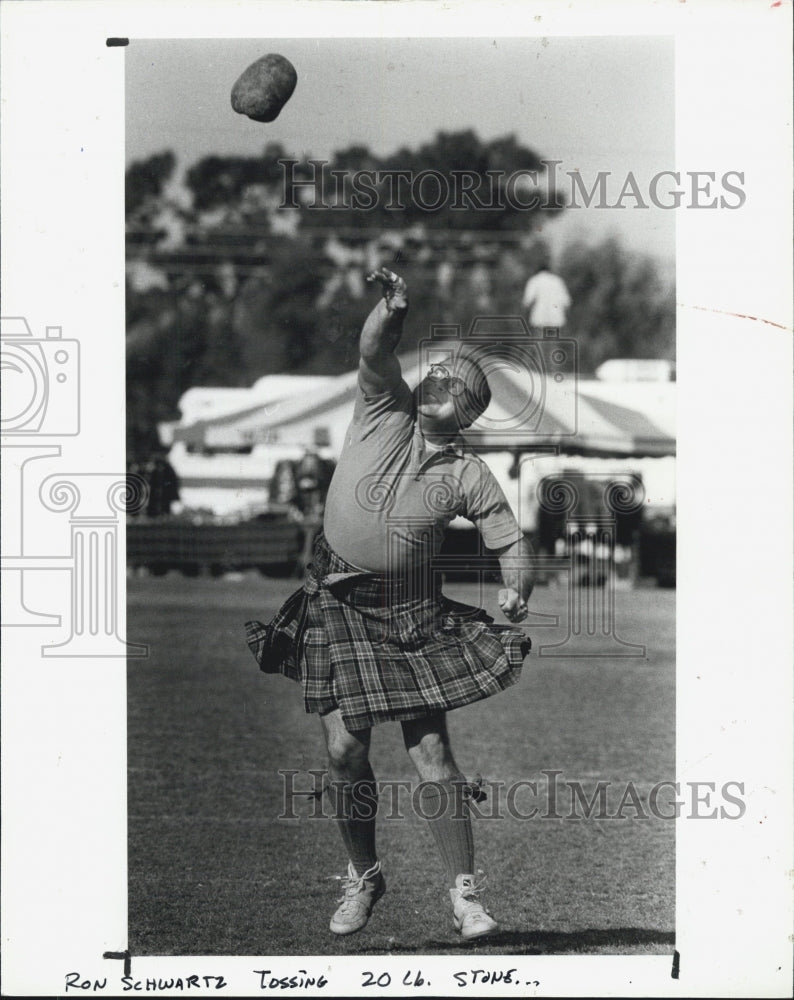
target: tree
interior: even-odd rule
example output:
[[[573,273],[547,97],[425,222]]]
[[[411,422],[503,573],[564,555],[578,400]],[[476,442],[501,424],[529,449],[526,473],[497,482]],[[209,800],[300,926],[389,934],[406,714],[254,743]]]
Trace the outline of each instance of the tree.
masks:
[[[271,262],[259,275],[251,277],[242,288],[233,312],[234,329],[241,341],[241,352],[245,384],[250,384],[261,375],[304,368],[310,362],[318,340],[321,321],[315,305],[322,286],[322,278],[314,256],[305,240],[272,237],[270,242]]]
[[[627,251],[612,237],[595,246],[576,242],[567,248],[560,261],[559,271],[566,283],[572,300],[566,333],[578,340],[581,371],[590,373],[602,362],[611,358],[673,358],[675,347],[675,289],[663,282],[655,262],[645,255]]]
[[[166,151],[141,161],[133,161],[127,169],[125,175],[125,208],[128,217],[134,215],[150,200],[159,198],[162,194],[164,186],[171,178],[176,162],[173,152]]]
[[[412,198],[410,181],[399,188],[405,209],[387,210],[385,187],[376,206],[356,209],[347,204],[282,211],[284,170],[279,160],[289,158],[281,144],[269,143],[259,157],[203,157],[186,172],[194,207],[179,216],[191,225],[162,240],[168,210],[163,194],[176,162],[168,152],[131,165],[127,173],[128,249],[163,276],[158,288],[139,280],[128,285],[128,422],[131,454],[147,455],[156,440],[156,423],[176,418],[179,396],[193,385],[250,385],[263,375],[284,372],[330,374],[351,370],[356,364],[358,332],[373,300],[360,289],[362,271],[377,259],[405,275],[411,289],[411,309],[400,348],[408,352],[429,336],[433,323],[457,323],[465,330],[478,312],[518,313],[534,250],[525,243],[537,219],[548,217],[550,209],[523,211],[509,205],[454,210],[448,198],[432,212]],[[615,239],[593,246],[573,244],[564,251],[558,268],[573,298],[566,333],[578,340],[582,373],[611,357],[673,357],[675,295],[650,257],[625,251]],[[489,172],[541,171],[539,156],[511,135],[484,142],[471,130],[439,133],[417,149],[405,148],[382,158],[363,145],[351,145],[334,153],[326,173],[325,203],[332,204],[340,182],[330,171],[435,170],[451,180],[454,171],[464,171],[488,192]],[[295,177],[314,177],[306,156],[295,165]],[[535,239],[538,254],[548,249]]]

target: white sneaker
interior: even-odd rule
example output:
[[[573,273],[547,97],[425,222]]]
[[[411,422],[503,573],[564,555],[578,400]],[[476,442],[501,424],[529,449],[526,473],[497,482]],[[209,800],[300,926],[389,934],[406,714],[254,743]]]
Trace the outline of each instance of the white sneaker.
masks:
[[[456,877],[456,887],[449,890],[453,908],[453,917],[455,926],[465,941],[486,936],[495,933],[498,929],[498,925],[477,898],[482,887],[482,883],[475,884],[474,875],[461,874]]]
[[[360,930],[367,924],[374,906],[386,890],[385,880],[381,872],[381,866],[379,862],[360,876],[356,873],[353,863],[349,863],[347,877],[341,879],[344,892],[340,904],[330,921],[330,931],[338,935],[345,935],[354,933]]]

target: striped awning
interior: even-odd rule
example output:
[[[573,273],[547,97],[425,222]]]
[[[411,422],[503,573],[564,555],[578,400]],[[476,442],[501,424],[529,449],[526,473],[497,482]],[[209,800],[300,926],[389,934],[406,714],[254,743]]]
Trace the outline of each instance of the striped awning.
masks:
[[[610,457],[615,456],[657,457],[675,455],[675,383],[610,383],[580,379],[567,372],[558,381],[546,374],[515,370],[503,365],[488,374],[493,403],[465,436],[480,447],[527,450],[555,448],[562,453]]]
[[[496,364],[487,372],[492,394],[491,406],[466,433],[467,439],[479,448],[497,450],[554,449],[560,453],[611,457],[615,456],[658,457],[675,455],[675,382],[621,383],[579,379],[571,372],[552,372],[520,365]],[[348,372],[318,390],[280,400],[271,405],[259,405],[174,430],[176,440],[230,448],[266,439],[270,432],[279,431],[282,437],[311,443],[313,426],[331,420],[350,421],[357,382],[356,372]],[[410,386],[416,384],[423,370],[415,356],[402,359],[403,375]]]

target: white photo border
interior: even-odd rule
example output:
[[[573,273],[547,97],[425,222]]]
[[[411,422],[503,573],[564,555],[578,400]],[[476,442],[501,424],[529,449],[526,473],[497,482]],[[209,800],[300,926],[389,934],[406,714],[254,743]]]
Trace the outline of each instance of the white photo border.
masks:
[[[477,958],[479,968],[521,967],[521,985],[494,985],[492,996],[787,996],[790,992],[792,831],[791,792],[791,278],[791,2],[769,2],[489,3],[426,2],[166,3],[12,2],[2,10],[2,314],[25,317],[36,336],[56,324],[92,359],[84,378],[80,434],[59,442],[61,463],[76,475],[124,472],[124,47],[108,47],[107,38],[392,36],[543,35],[674,35],[676,51],[676,169],[745,172],[746,203],[737,211],[680,210],[677,216],[679,451],[677,718],[678,781],[743,781],[747,812],[739,821],[677,823],[677,980],[668,956],[520,956]],[[126,667],[122,658],[43,659],[39,629],[3,630],[3,992],[7,995],[64,995],[66,974],[76,970],[88,981],[109,979],[104,995],[121,993],[122,964],[101,957],[127,948],[126,775]],[[158,957],[133,957],[133,978],[223,975],[231,995],[261,995],[257,969],[324,974],[329,984],[313,995],[362,995],[360,970],[374,967],[372,958]],[[454,956],[421,957],[421,967],[434,984],[420,995],[481,994],[482,987],[462,988],[450,973],[463,964]],[[376,967],[392,976],[379,995],[405,995],[402,973],[417,962],[382,955]],[[764,516],[763,539],[742,530],[741,517],[761,504]],[[119,633],[125,635],[122,594]]]

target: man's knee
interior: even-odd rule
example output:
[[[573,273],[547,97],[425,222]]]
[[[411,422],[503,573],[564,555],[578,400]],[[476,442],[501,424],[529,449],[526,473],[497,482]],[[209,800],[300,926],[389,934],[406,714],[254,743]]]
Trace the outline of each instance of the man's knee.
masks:
[[[438,720],[420,720],[403,724],[405,744],[412,759],[420,774],[443,777],[447,777],[456,769],[444,720],[441,716]]]
[[[421,742],[411,754],[413,761],[423,780],[443,780],[452,778],[457,775],[457,768],[450,747],[445,741],[429,738]]]
[[[323,722],[329,763],[332,768],[343,771],[358,771],[367,766],[369,754],[369,731],[363,731],[359,733],[351,733],[344,726],[339,717],[323,716]]]
[[[360,769],[368,763],[368,748],[364,747],[359,743],[342,737],[334,737],[327,741],[327,748],[329,763],[334,767],[341,770]]]

